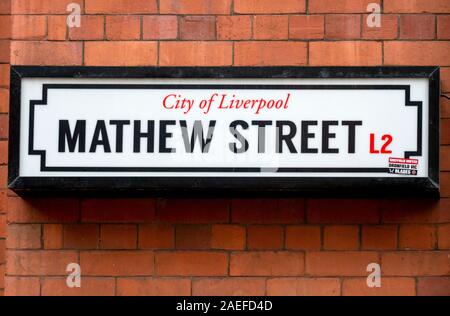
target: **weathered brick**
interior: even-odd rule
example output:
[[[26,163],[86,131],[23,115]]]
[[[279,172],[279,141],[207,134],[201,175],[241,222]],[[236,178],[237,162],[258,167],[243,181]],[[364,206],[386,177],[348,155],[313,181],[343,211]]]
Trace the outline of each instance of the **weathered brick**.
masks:
[[[320,15],[295,15],[289,17],[289,39],[324,39],[324,29],[325,27],[324,16]]]
[[[149,224],[147,225],[139,225],[139,248],[144,249],[169,249],[174,248],[175,240],[174,242],[175,235],[173,226],[164,224]]]
[[[253,17],[253,35],[255,39],[261,39],[259,40],[270,39],[274,40],[277,39],[288,39],[288,27],[289,19],[287,15],[258,15]]]
[[[348,278],[343,280],[342,290],[342,294],[346,296],[414,296],[416,292],[415,291],[415,282],[414,278],[407,278],[401,277],[397,278],[385,277],[381,277],[381,287],[376,287],[370,288],[367,284],[367,278]]]
[[[12,17],[12,26],[11,39],[33,39],[38,40],[46,38],[47,28],[47,19],[45,16],[31,15],[16,15]]]
[[[99,66],[103,65],[108,66],[149,66],[157,64],[157,42],[116,41],[114,42],[85,42],[85,64],[89,66]]]
[[[417,295],[422,296],[450,296],[450,277],[428,277],[424,278],[418,278]]]
[[[189,296],[191,293],[191,281],[187,278],[145,278],[143,277],[139,278],[133,277],[135,278],[118,278],[117,283],[117,295],[122,296]]]
[[[422,66],[426,65],[450,66],[450,58],[448,58],[450,51],[450,42],[441,42],[421,41],[417,42],[411,41],[404,41],[398,42],[390,41],[384,43],[384,63],[387,65],[411,65]]]
[[[78,263],[78,256],[77,251],[61,251],[51,250],[53,251],[45,250],[8,250],[7,271],[7,275],[29,275],[33,276],[40,275],[57,275],[66,276],[66,267],[71,263]]]
[[[300,252],[284,251],[280,252],[257,251],[253,252],[236,252],[231,254],[230,265],[230,276],[296,276],[303,275],[305,270],[304,263],[304,253]]]
[[[7,276],[5,279],[5,296],[40,296],[40,282],[38,277],[11,277]]]
[[[192,289],[192,295],[197,296],[261,296],[265,295],[265,280],[261,278],[232,277],[234,278],[202,278],[193,280]]]
[[[32,41],[13,41],[11,44],[11,64],[16,65],[57,65],[61,66],[66,65],[82,65],[82,43],[74,42],[54,42]]]
[[[57,224],[44,224],[43,227],[43,245],[44,249],[62,249],[63,247],[63,225]]]
[[[419,251],[409,252],[401,251],[403,252],[386,252],[382,254],[382,275],[389,276],[439,276],[448,275],[450,272],[450,252],[446,251],[436,252]]]
[[[440,68],[441,82],[441,91],[444,92],[450,92],[450,67],[442,67]]]
[[[434,15],[425,15],[410,14],[406,15],[400,15],[400,39],[434,39],[436,35],[436,19]]]
[[[216,21],[214,16],[187,16],[180,18],[180,38],[183,40],[214,40],[216,37]]]
[[[309,13],[367,13],[368,5],[372,3],[380,4],[381,0],[342,0],[338,1],[332,0],[309,0]]]
[[[195,1],[187,0],[160,0],[160,13],[163,14],[229,14],[231,10],[231,0],[224,0],[220,1],[214,0],[199,0]]]
[[[160,40],[169,39],[173,39],[177,38],[178,34],[178,20],[176,16],[143,16],[143,39],[145,40],[162,39]]]
[[[434,226],[430,225],[401,225],[399,232],[399,248],[411,250],[411,249],[430,250],[435,248],[437,244],[436,234],[436,230]]]
[[[368,26],[367,19],[371,17],[368,15],[363,15],[362,26],[362,39],[396,39],[398,36],[398,15],[388,14],[383,14],[379,17],[381,17],[381,26]]]
[[[157,0],[135,0],[131,1],[123,0],[85,0],[85,9],[86,13],[91,14],[140,14],[157,13]]]
[[[69,249],[97,249],[99,240],[99,230],[98,225],[92,224],[74,224],[72,225],[65,225],[63,231],[63,244],[64,248]]]
[[[79,5],[81,9],[81,12],[83,12],[83,1],[79,0],[41,0],[37,1],[33,0],[15,0],[11,2],[11,13],[14,14],[67,14],[67,8],[69,4],[74,3]]]
[[[232,212],[231,221],[237,223],[269,224],[298,223],[303,223],[305,211],[304,206],[304,200],[300,199],[232,199],[231,212]]]
[[[61,278],[57,277],[53,277],[49,278],[45,278],[42,280],[41,291],[41,296],[115,296],[115,282],[114,278],[110,278],[84,277],[81,278],[81,287],[69,288],[66,283],[66,277]]]
[[[450,224],[446,224],[444,225],[440,225],[438,228],[438,245],[439,249],[450,249]]]
[[[48,30],[47,39],[51,41],[53,40],[57,41],[66,40],[68,32],[67,29],[67,17],[64,15],[53,15],[47,17],[48,21]]]
[[[431,1],[427,0],[390,0],[384,2],[384,12],[389,13],[448,13],[450,10],[450,2],[446,0],[435,0]]]
[[[358,226],[352,225],[342,225],[338,226],[334,225],[332,226],[326,226],[324,229],[324,233],[323,237],[324,241],[324,250],[357,250],[359,247],[359,230]]]
[[[137,225],[101,225],[100,248],[105,249],[137,249]]]
[[[90,276],[144,276],[153,275],[154,269],[154,255],[152,251],[83,251],[80,254],[80,265],[83,269],[83,275]]]
[[[450,15],[438,15],[437,18],[437,38],[439,39],[443,39],[450,40]]]
[[[218,40],[241,40],[250,39],[252,35],[252,20],[251,16],[239,15],[234,16],[217,16],[216,19],[217,36]]]
[[[330,39],[357,39],[361,37],[361,15],[349,14],[330,14],[325,16],[325,38]]]
[[[382,52],[381,43],[369,41],[358,42],[356,41],[344,41],[342,42],[311,42],[309,46],[309,62],[311,66],[372,66],[381,65],[382,59]]]
[[[7,248],[12,249],[36,249],[41,248],[41,225],[37,224],[33,224],[19,225],[15,224],[13,225],[9,225],[8,229]]]
[[[221,252],[211,252],[189,251],[180,251],[176,252],[160,252],[156,253],[155,263],[156,265],[156,274],[162,276],[223,276],[227,274],[228,266],[228,254]]]
[[[10,46],[11,48],[10,41],[8,40],[0,40],[0,63],[9,63],[10,61]]]
[[[307,48],[306,43],[300,42],[270,41],[258,41],[254,42],[236,42],[234,46],[235,52],[235,66],[261,66],[306,65],[307,61]],[[283,55],[283,59],[279,57]]]
[[[106,16],[106,38],[110,40],[136,40],[140,39],[141,27],[141,19],[139,16],[125,15],[118,15],[114,16]]]
[[[340,280],[337,278],[274,278],[267,280],[267,295],[270,296],[336,296],[340,295]]]
[[[69,27],[69,40],[102,40],[104,37],[104,32],[105,26],[104,28],[105,18],[102,16],[93,16],[86,15],[81,17],[81,23],[80,27]]]
[[[285,0],[281,1],[263,0],[234,0],[234,13],[250,13],[261,14],[268,13],[272,14],[283,13],[304,13],[306,9],[306,5],[305,0]]]
[[[10,39],[11,37],[11,23],[12,17],[8,15],[0,15],[0,39]]]
[[[243,226],[235,225],[212,225],[211,247],[214,249],[233,250],[243,250],[246,245],[246,231]]]
[[[338,252],[306,252],[306,273],[315,276],[367,276],[367,266],[370,264],[379,262],[378,254],[374,252],[360,251],[342,251]]]
[[[81,204],[81,217],[83,222],[117,223],[140,223],[151,222],[155,220],[155,199],[84,199]]]
[[[215,42],[211,41],[207,42],[196,42],[198,41],[191,42],[188,41],[184,42],[160,42],[160,65],[163,66],[230,66],[232,63],[232,43],[226,42]]]
[[[4,64],[0,64],[0,86],[9,87],[10,81],[10,74],[9,65]]]

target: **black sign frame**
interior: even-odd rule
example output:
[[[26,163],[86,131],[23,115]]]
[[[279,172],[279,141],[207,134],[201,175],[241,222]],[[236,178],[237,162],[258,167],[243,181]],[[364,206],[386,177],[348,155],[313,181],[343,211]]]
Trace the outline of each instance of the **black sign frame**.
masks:
[[[341,197],[360,196],[414,196],[439,197],[439,125],[440,115],[439,110],[440,82],[439,67],[103,67],[11,66],[11,82],[8,181],[8,187],[19,194],[34,193],[90,193],[94,195],[109,194],[112,190],[116,193],[155,195],[196,195],[208,197],[217,195],[252,196],[337,196]],[[429,78],[429,178],[408,178],[356,177],[335,178],[331,177],[172,177],[20,177],[19,172],[20,148],[20,126],[21,78],[112,78],[116,79],[129,78],[211,78],[338,78],[342,79],[383,78]],[[408,106],[409,97],[407,93],[406,102]]]

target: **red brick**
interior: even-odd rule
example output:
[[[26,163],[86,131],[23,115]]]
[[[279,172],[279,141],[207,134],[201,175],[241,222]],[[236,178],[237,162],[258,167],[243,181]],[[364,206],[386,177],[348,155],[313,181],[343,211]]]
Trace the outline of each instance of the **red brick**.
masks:
[[[160,65],[163,66],[230,66],[232,63],[232,43],[228,42],[160,42]]]
[[[192,289],[192,295],[197,296],[265,296],[265,280],[262,278],[256,278],[234,277],[232,278],[202,278],[193,280]]]
[[[20,198],[8,198],[8,221],[11,223],[61,223],[74,222],[79,219],[78,201],[76,199],[64,198],[53,198],[49,199],[41,198],[24,199]]]
[[[444,225],[440,225],[438,228],[438,245],[439,249],[450,249],[450,224],[446,224]]]
[[[375,226],[362,226],[362,249],[367,250],[383,250],[396,249],[397,247],[398,229],[396,225],[379,225]]]
[[[5,89],[0,89],[0,111],[1,113],[5,113],[9,112],[9,90]],[[6,155],[5,157],[2,157],[2,159],[7,159]]]
[[[55,15],[57,16],[49,16],[47,17],[48,21],[48,30],[47,39],[51,41],[54,40],[66,40],[68,31],[67,30],[67,18],[65,15],[61,16]]]
[[[85,9],[86,13],[91,14],[138,14],[157,13],[157,0],[135,0],[131,1],[123,0],[85,0]]]
[[[62,249],[63,247],[63,225],[55,224],[47,224],[43,225],[43,245],[44,249]]]
[[[176,16],[143,16],[143,39],[162,39],[160,40],[169,39],[173,39],[177,38],[178,34],[178,20]]]
[[[450,171],[450,146],[441,146],[440,153],[440,170],[443,171]],[[450,106],[450,102],[449,100],[449,104]]]
[[[101,225],[100,248],[105,249],[137,249],[137,225]]]
[[[10,39],[11,37],[11,20],[12,20],[11,16],[7,15],[0,15],[0,39]]]
[[[274,278],[267,281],[267,295],[270,296],[336,296],[340,295],[340,280],[336,278]]]
[[[14,224],[15,225],[9,225],[8,229],[7,248],[12,249],[12,248],[19,249],[36,249],[41,248],[41,225],[37,224],[18,225]]]
[[[362,26],[362,39],[396,39],[398,36],[398,15],[381,14],[381,26],[379,27],[376,26],[372,27],[368,26],[367,19],[371,17],[367,15],[363,15]]]
[[[289,17],[286,15],[258,15],[253,18],[253,35],[255,39],[288,39],[288,29]]]
[[[379,201],[374,199],[373,200],[367,199],[309,199],[307,202],[307,217],[309,223],[349,224],[375,223],[379,222],[380,215],[379,208]]]
[[[211,16],[188,16],[180,18],[180,38],[183,40],[212,40],[216,38],[216,24],[215,17]]]
[[[324,16],[320,15],[295,15],[289,17],[289,39],[324,39]]]
[[[441,198],[446,197],[446,198],[450,197],[450,172],[441,172],[440,175],[440,192]]]
[[[84,277],[81,278],[81,287],[77,288],[69,288],[66,283],[66,277],[62,278],[51,278],[45,278],[42,280],[41,293],[42,296],[115,296],[115,278],[106,278]]]
[[[63,235],[64,244],[64,248],[69,249],[98,249],[99,234],[99,230],[98,225],[90,224],[83,224],[81,225],[77,224],[72,225],[68,225],[64,226]]]
[[[441,114],[441,118],[450,118],[450,98],[441,97],[440,100]],[[445,161],[442,161],[443,164],[447,164],[449,162]],[[445,147],[441,147],[441,152],[442,150],[442,148],[447,148]],[[441,88],[443,84],[441,82]]]
[[[243,226],[233,225],[213,225],[212,227],[211,248],[215,249],[232,250],[241,250],[245,249],[246,241],[246,231]]]
[[[421,199],[391,199],[383,202],[382,205],[382,221],[385,223],[443,223],[450,222],[450,199],[431,200]]]
[[[8,40],[0,40],[0,63],[9,63],[10,61],[10,41]]]
[[[150,225],[139,225],[139,248],[144,249],[169,249],[174,248],[174,237],[175,235],[173,226],[162,224],[152,224]]]
[[[228,266],[228,256],[226,253],[218,252],[183,251],[182,251],[176,252],[162,252],[156,253],[155,263],[156,265],[156,274],[162,276],[223,276],[227,274]]]
[[[434,15],[422,15],[413,14],[411,15],[400,15],[400,39],[435,39],[436,20]]]
[[[113,42],[85,42],[85,64],[89,66],[149,66],[157,64],[157,42],[122,41],[117,41]]]
[[[82,274],[89,276],[145,276],[152,275],[154,271],[154,253],[150,251],[83,251],[80,254],[80,265],[82,268]]]
[[[285,243],[287,249],[298,250],[319,250],[321,247],[321,230],[320,226],[303,225],[299,226],[286,226],[286,239]]]
[[[266,224],[302,223],[304,222],[304,216],[305,212],[304,207],[304,199],[236,199],[232,201],[232,222],[241,223]]]
[[[67,7],[70,3],[74,3],[79,4],[81,8],[81,12],[83,12],[83,1],[79,0],[41,0],[37,1],[29,0],[15,0],[11,2],[11,13],[14,14],[67,14]]]
[[[5,296],[40,296],[40,282],[38,277],[5,277]]]
[[[390,253],[388,252],[382,254],[382,275],[391,276],[437,276],[448,275],[450,272],[450,252],[446,251],[438,252],[428,252],[424,251],[408,252],[403,251],[401,252],[394,252]]]
[[[8,141],[0,141],[0,164],[7,164],[8,162]]]
[[[193,223],[197,224],[210,223],[219,223],[228,222],[229,216],[229,203],[227,200],[217,199],[160,199],[158,202],[158,219],[163,222],[186,223]]]
[[[6,270],[6,266],[7,265],[3,264],[1,265],[0,266],[0,289],[4,289],[5,285],[5,278]]]
[[[239,15],[235,16],[217,16],[216,18],[217,38],[220,40],[241,40],[250,39],[252,35],[252,20],[251,16]]]
[[[324,250],[357,250],[359,247],[359,226],[341,225],[343,226],[326,226],[324,229]]]
[[[450,119],[442,119],[441,122],[441,145],[446,145],[450,144]]]
[[[349,41],[343,42],[311,42],[309,46],[309,61],[311,66],[360,66],[373,66],[380,65],[382,61],[382,52],[381,43],[368,41],[361,42]]]
[[[115,223],[140,223],[151,222],[155,220],[155,199],[84,199],[81,204],[81,217],[83,222]]]
[[[195,1],[187,0],[160,0],[160,13],[163,14],[229,14],[231,9],[231,0],[223,0],[219,1],[215,0],[199,0]]]
[[[138,16],[120,15],[115,16],[106,16],[106,38],[110,40],[136,40],[140,39],[141,25],[141,18]]]
[[[15,15],[12,19],[12,34],[11,32],[12,39],[33,39],[37,40],[46,38],[47,28],[47,19],[45,16],[29,15]]]
[[[32,250],[34,251],[26,250],[8,250],[7,271],[7,275],[58,275],[65,276],[67,265],[78,262],[78,256],[77,251],[53,251],[45,250],[47,251]]]
[[[374,3],[380,4],[380,0],[342,0],[338,1],[332,0],[309,0],[309,13],[367,13],[368,11],[367,9],[369,4]]]
[[[369,264],[379,262],[378,254],[374,252],[356,251],[347,251],[343,252],[306,252],[306,273],[315,276],[367,276],[368,274],[366,270]]]
[[[284,13],[302,13],[306,11],[306,7],[305,0],[285,0],[281,1],[263,0],[234,0],[234,13],[249,13],[262,14],[267,13],[271,14]]]
[[[439,39],[443,39],[450,40],[450,15],[438,15],[437,18],[437,38]]]
[[[436,230],[434,226],[430,225],[401,225],[399,232],[399,249],[406,249],[410,250],[413,249],[426,250],[430,250],[435,248],[437,243],[436,234]]]
[[[415,291],[415,282],[414,278],[402,278],[404,277],[397,278],[381,277],[381,287],[376,287],[372,288],[368,287],[367,282],[367,278],[358,278],[344,279],[342,287],[342,294],[346,296],[414,296],[416,292]]]
[[[0,3],[0,14],[10,14],[11,12],[11,0],[5,0],[1,2]]]
[[[347,14],[330,14],[325,16],[325,38],[330,39],[357,39],[361,37],[361,15]]]
[[[441,82],[441,91],[444,92],[450,92],[450,67],[442,67],[440,68]]]
[[[191,281],[186,278],[118,278],[117,283],[117,295],[120,296],[189,296],[191,293]]]
[[[69,40],[100,40],[104,38],[104,26],[105,20],[103,16],[81,16],[81,27],[69,27]]]
[[[450,10],[450,3],[446,0],[435,0],[431,1],[427,0],[392,0],[384,2],[384,12],[395,13],[448,13]]]
[[[235,66],[271,66],[306,65],[307,61],[307,48],[306,43],[300,42],[272,41],[259,41],[255,42],[236,42],[234,47],[235,51]]]
[[[417,42],[402,41],[400,42],[385,42],[384,47],[384,61],[386,65],[414,65],[418,66],[431,65],[447,66],[450,65],[450,58],[448,58],[450,51],[450,42],[429,42],[425,41]]]
[[[296,276],[303,275],[305,270],[304,265],[304,254],[301,252],[259,252],[237,252],[231,254],[230,269],[230,276]]]
[[[0,239],[0,264],[2,264],[6,263],[6,240],[4,239]]]
[[[6,65],[0,64],[0,86],[9,87],[10,81],[10,74],[9,65]]]
[[[201,225],[181,225],[176,228],[176,249],[207,249],[211,248],[211,237],[212,233],[211,230],[211,226]]]
[[[6,218],[6,214],[0,214],[0,238],[6,238],[6,231],[7,225]]]
[[[248,249],[259,250],[275,250],[283,248],[284,240],[284,232],[283,227],[279,226],[271,225],[253,225],[248,227],[247,232],[247,245]]]
[[[82,43],[72,42],[73,43],[65,42],[58,42],[14,41],[11,45],[11,64],[20,65],[57,65],[61,66],[66,65],[81,65],[82,61]]]
[[[4,114],[0,114],[0,139],[8,139],[9,129],[9,122],[8,115]],[[3,182],[2,183],[3,185]]]
[[[422,296],[450,296],[450,277],[429,277],[425,278],[418,278],[417,295]]]

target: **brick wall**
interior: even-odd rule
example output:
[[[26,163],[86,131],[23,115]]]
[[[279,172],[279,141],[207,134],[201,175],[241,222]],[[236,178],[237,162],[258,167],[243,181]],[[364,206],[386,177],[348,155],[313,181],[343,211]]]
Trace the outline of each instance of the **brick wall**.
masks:
[[[9,295],[205,295],[209,294],[272,295],[284,294],[295,295],[405,295],[450,294],[450,99],[441,97],[442,119],[441,161],[442,197],[439,201],[364,199],[358,200],[300,199],[241,200],[231,199],[112,199],[44,198],[22,199],[6,189],[9,61],[17,65],[218,66],[249,65],[253,66],[286,65],[306,66],[427,65],[442,65],[442,91],[450,95],[450,0],[128,0],[10,0],[0,0],[0,181],[2,189],[0,196],[0,292]],[[382,265],[382,288],[372,290],[366,286],[366,266],[374,261]],[[80,263],[83,277],[81,289],[66,288],[66,265],[71,262]],[[71,1],[82,5],[82,27],[67,29],[66,24],[66,7]],[[383,9],[382,28],[370,28],[365,24],[368,3],[381,3]]]

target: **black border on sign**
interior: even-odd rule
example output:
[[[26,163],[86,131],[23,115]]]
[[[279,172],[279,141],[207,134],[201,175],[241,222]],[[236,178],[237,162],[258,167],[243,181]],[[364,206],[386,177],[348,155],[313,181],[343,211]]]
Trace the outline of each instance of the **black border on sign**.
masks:
[[[204,193],[221,195],[228,194],[247,196],[272,193],[276,196],[285,193],[292,195],[323,196],[352,196],[356,195],[381,196],[417,195],[438,197],[439,191],[439,67],[268,67],[145,67],[141,68],[129,67],[59,67],[11,66],[11,90],[8,187],[19,193],[34,192],[93,192],[97,194],[111,191],[133,193],[142,192],[166,195]],[[234,177],[64,177],[19,177],[20,137],[20,110],[21,78],[214,78],[429,78],[429,178],[421,178],[343,177]],[[35,105],[46,105],[48,89],[71,88],[109,88],[120,89],[177,88],[202,89],[206,88],[269,89],[305,88],[310,89],[396,89],[405,91],[405,106],[418,106],[418,138],[416,150],[405,152],[405,157],[420,155],[422,150],[422,124],[422,102],[410,101],[410,86],[400,85],[297,85],[292,86],[264,85],[251,86],[241,85],[137,85],[115,84],[44,84],[42,100],[34,100],[30,102],[32,113]],[[260,168],[123,168],[105,168],[63,167],[47,167],[45,159],[45,151],[34,150],[31,137],[29,153],[41,155],[41,169],[45,171],[79,171],[94,172],[111,171],[134,172],[142,171],[163,172],[258,172]],[[385,172],[384,168],[306,168],[280,168],[279,172]]]

